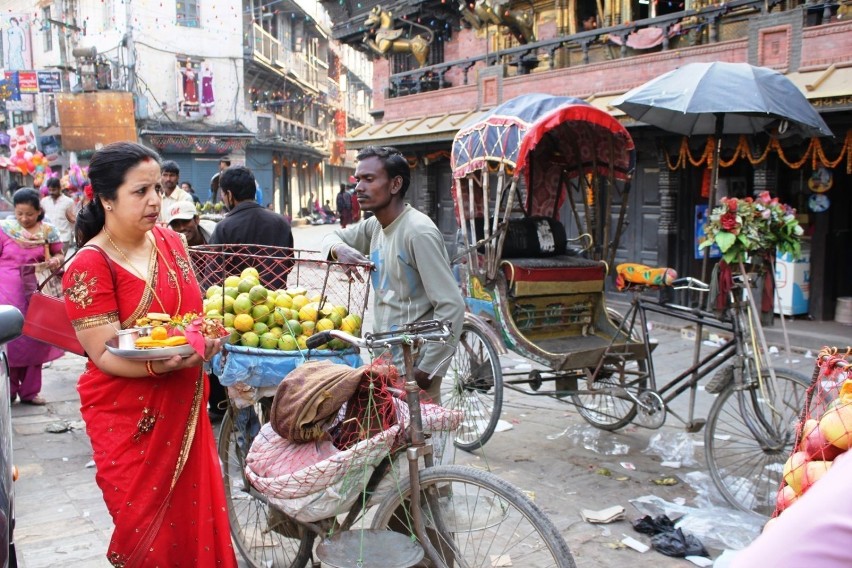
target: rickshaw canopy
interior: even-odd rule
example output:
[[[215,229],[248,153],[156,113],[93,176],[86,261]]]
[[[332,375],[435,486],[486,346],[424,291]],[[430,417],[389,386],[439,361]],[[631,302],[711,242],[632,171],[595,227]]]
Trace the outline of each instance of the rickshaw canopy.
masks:
[[[508,169],[516,180],[524,171],[527,187],[536,190],[527,192],[527,210],[533,212],[546,209],[552,215],[554,198],[562,200],[561,196],[552,195],[550,191],[539,193],[532,175],[546,183],[550,175],[565,176],[569,179],[595,174],[626,182],[631,178],[635,162],[635,150],[633,141],[626,129],[612,116],[580,99],[539,94],[527,94],[512,99],[496,107],[484,116],[463,126],[454,137],[451,160],[454,179],[460,179],[476,172],[502,165]],[[555,188],[551,182],[548,187]]]
[[[516,97],[494,108],[484,116],[463,126],[454,138],[451,162],[454,177],[459,179],[477,170],[485,169],[489,162],[496,164],[502,163],[514,170],[514,176],[518,177],[523,170],[528,172],[533,152],[546,151],[548,160],[564,166],[571,177],[582,175],[595,168],[605,175],[612,173],[616,179],[626,180],[630,178],[635,162],[635,151],[632,139],[625,128],[614,117],[580,99],[540,94],[529,94]]]

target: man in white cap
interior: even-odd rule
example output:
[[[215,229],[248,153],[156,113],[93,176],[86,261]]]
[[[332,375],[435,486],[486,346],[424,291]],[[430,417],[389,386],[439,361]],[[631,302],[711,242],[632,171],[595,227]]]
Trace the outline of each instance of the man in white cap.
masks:
[[[194,246],[207,244],[214,229],[217,223],[209,220],[200,220],[193,201],[179,201],[172,204],[167,212],[167,216],[169,227],[176,232],[184,234],[189,246]]]

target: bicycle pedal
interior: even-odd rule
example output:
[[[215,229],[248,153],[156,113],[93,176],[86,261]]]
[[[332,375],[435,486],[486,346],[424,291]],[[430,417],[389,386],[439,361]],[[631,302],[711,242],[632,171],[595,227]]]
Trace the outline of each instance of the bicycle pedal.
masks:
[[[734,369],[732,365],[729,365],[717,371],[709,382],[705,384],[704,391],[710,394],[717,394],[723,391],[734,378]]]
[[[706,423],[706,419],[696,419],[691,422],[686,424],[685,429],[688,433],[696,433],[702,430]]]

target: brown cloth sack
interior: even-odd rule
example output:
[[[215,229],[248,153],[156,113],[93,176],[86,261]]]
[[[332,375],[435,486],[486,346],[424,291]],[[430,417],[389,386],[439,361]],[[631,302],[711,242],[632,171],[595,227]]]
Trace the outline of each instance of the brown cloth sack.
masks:
[[[275,432],[283,438],[302,443],[330,438],[324,428],[334,420],[343,404],[353,396],[368,366],[356,368],[324,361],[311,361],[301,365],[288,374],[278,387],[273,400],[270,422]]]

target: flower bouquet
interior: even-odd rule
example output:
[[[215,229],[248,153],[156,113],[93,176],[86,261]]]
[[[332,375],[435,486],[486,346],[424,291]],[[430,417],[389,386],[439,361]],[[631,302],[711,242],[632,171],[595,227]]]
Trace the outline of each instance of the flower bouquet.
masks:
[[[764,191],[755,198],[747,197],[743,199],[731,198],[722,198],[718,206],[713,209],[704,230],[707,237],[700,245],[701,250],[716,243],[722,253],[724,261],[731,265],[748,263],[759,257],[764,256],[774,249],[782,253],[790,253],[794,259],[800,257],[801,247],[800,238],[803,231],[797,220],[795,210]]]

